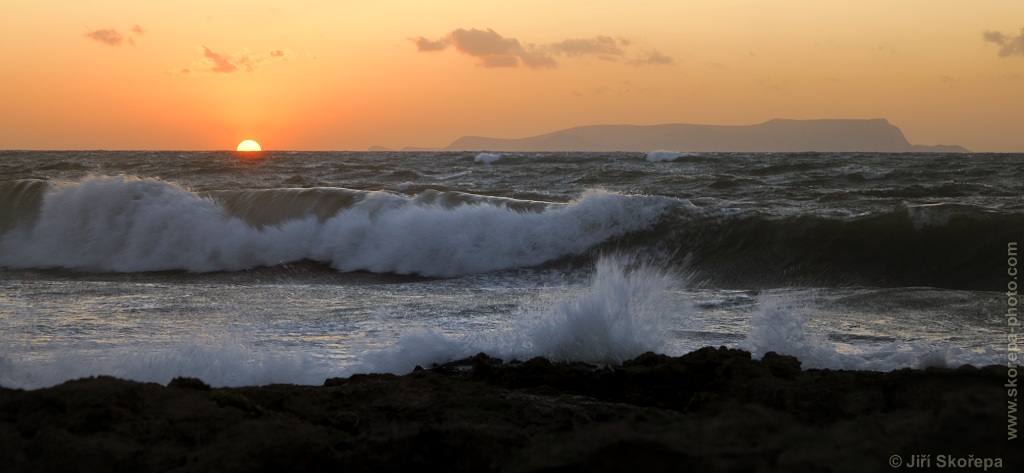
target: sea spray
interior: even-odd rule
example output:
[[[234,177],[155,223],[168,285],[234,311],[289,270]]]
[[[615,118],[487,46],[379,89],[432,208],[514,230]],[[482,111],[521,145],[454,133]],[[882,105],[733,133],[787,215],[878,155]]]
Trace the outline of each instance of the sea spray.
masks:
[[[586,292],[576,296],[561,298],[544,307],[524,309],[510,327],[490,333],[474,333],[452,336],[425,329],[405,335],[393,347],[368,353],[349,373],[382,371],[396,373],[408,372],[418,365],[441,363],[483,352],[508,360],[543,356],[556,361],[579,361],[593,363],[619,363],[648,351],[661,351],[668,340],[662,325],[667,318],[686,315],[672,313],[674,291],[680,287],[679,280],[664,269],[639,261],[637,257],[615,255],[599,257]]]
[[[924,368],[929,367],[954,367],[966,364],[980,366],[990,363],[993,353],[990,347],[982,351],[968,350],[959,347],[910,341],[895,341],[874,349],[869,353],[859,351],[843,352],[822,333],[814,333],[807,328],[808,317],[800,313],[806,310],[824,317],[819,310],[782,296],[762,294],[759,298],[759,311],[750,319],[750,330],[746,339],[737,347],[750,351],[755,358],[763,357],[765,353],[770,352],[793,356],[800,360],[803,368],[887,371],[904,367]]]
[[[751,328],[747,338],[740,346],[749,351],[756,357],[762,357],[765,353],[773,351],[780,354],[794,356],[800,359],[805,368],[833,368],[842,366],[842,356],[827,338],[818,334],[810,333],[805,329],[806,317],[798,313],[793,306],[794,302],[772,296],[762,294],[759,299],[759,312],[754,315],[750,322]]]
[[[669,314],[671,291],[678,286],[677,281],[663,270],[637,261],[635,257],[612,256],[601,258],[597,263],[588,292],[576,298],[559,300],[547,316],[538,319],[525,331],[530,334],[531,354],[545,356],[553,360],[580,361],[599,363],[618,363],[648,351],[661,351],[667,341],[662,322]]]
[[[645,159],[650,162],[667,162],[673,161],[683,156],[683,154],[678,152],[662,150],[658,150],[656,151],[652,151],[645,154]]]
[[[478,163],[491,164],[500,160],[504,157],[500,154],[490,153],[480,153],[475,157],[474,161]]]

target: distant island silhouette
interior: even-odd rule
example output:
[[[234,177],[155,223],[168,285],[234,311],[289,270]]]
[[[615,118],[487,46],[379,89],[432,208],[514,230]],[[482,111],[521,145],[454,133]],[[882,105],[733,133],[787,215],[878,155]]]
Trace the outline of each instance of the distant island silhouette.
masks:
[[[511,139],[473,136],[459,138],[446,147],[440,149],[407,147],[402,150],[414,151],[433,150],[458,151],[627,151],[644,152],[656,150],[666,150],[682,152],[940,152],[947,153],[970,152],[963,147],[952,145],[923,146],[910,144],[900,129],[884,119],[827,119],[805,120],[774,119],[760,124],[735,126],[688,124],[634,125],[596,125],[575,127],[535,136]],[[387,150],[381,147],[374,147],[370,150]]]

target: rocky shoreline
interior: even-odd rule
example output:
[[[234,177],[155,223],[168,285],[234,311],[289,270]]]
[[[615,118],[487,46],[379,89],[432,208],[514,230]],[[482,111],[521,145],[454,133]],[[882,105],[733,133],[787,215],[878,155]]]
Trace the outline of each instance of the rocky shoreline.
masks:
[[[321,386],[280,385],[213,389],[197,379],[177,378],[167,386],[104,377],[81,379],[34,391],[0,389],[0,471],[175,471],[407,471],[429,467],[434,471],[867,471],[928,470],[944,458],[965,461],[992,471],[1022,471],[1024,452],[1017,441],[1007,441],[1007,367],[906,369],[890,372],[802,370],[797,359],[770,353],[758,361],[742,350],[706,348],[676,358],[649,353],[615,366],[551,362],[542,358],[507,363],[482,355],[400,376],[375,374],[329,379]],[[967,466],[953,471],[981,471]]]

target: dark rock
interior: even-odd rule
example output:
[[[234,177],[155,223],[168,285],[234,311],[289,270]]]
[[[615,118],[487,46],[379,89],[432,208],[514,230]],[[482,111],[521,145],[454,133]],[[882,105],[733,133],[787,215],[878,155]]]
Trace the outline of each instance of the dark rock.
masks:
[[[199,379],[184,377],[176,377],[169,382],[167,386],[176,388],[197,390],[206,391],[212,389],[209,385]]]
[[[890,455],[939,454],[1001,458],[1004,472],[1024,467],[1024,452],[1006,441],[1006,368],[899,370],[892,373],[801,369],[797,359],[772,353],[756,361],[746,351],[709,347],[677,358],[650,352],[616,366],[555,362],[542,358],[509,364],[483,354],[401,376],[374,374],[329,379],[321,387],[284,385],[209,389],[202,381],[179,378],[164,386],[103,378],[82,379],[35,391],[0,389],[0,471],[408,471],[418,469],[452,471],[890,471]]]
[[[801,370],[801,363],[797,358],[790,356],[780,355],[774,352],[768,352],[763,356],[761,361],[769,370],[774,376],[784,378],[792,378],[798,375]]]

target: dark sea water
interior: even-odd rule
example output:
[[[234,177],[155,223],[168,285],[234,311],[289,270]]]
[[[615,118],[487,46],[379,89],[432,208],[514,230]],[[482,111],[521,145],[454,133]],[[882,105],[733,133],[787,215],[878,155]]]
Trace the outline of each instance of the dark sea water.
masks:
[[[485,351],[506,359],[539,356],[596,363],[615,362],[652,350],[676,355],[710,344],[793,354],[806,366],[887,370],[909,366],[1006,364],[1009,243],[1024,241],[1024,155],[944,154],[427,153],[265,152],[250,160],[232,152],[7,152],[0,152],[0,386],[33,388],[97,373],[164,383],[176,376],[199,377],[214,385],[286,383],[320,384],[325,378],[369,371],[400,372]]]

